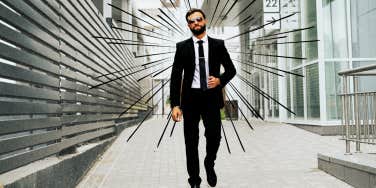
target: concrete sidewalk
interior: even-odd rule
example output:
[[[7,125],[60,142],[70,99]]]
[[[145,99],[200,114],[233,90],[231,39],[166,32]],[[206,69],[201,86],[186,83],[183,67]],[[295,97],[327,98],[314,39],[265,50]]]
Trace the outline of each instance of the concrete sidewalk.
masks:
[[[254,132],[242,121],[236,121],[235,124],[246,151],[242,151],[230,121],[223,121],[232,154],[228,153],[224,137],[222,139],[215,168],[218,176],[218,182],[217,187],[221,188],[278,187],[295,188],[309,187],[316,188],[320,187],[337,188],[352,187],[347,184],[325,173],[317,168],[317,153],[322,152],[335,151],[340,152],[345,150],[343,141],[338,140],[339,136],[329,137],[323,137],[289,125],[251,121],[255,128]],[[127,144],[126,140],[137,126],[126,129],[87,174],[77,187],[84,188],[104,187],[109,188],[147,188],[151,187],[166,188],[189,187],[187,180],[188,176],[186,171],[185,152],[182,123],[178,123],[171,138],[169,136],[173,123],[171,122],[160,147],[156,148],[157,143],[166,122],[166,117],[158,116],[145,122]],[[200,125],[200,157],[202,182],[201,187],[209,187],[206,181],[206,176],[203,164],[205,152],[205,145],[204,128]]]

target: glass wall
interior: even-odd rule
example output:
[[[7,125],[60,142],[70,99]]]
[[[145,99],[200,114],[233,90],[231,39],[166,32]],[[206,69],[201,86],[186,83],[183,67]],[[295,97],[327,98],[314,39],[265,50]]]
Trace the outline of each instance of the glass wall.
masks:
[[[292,81],[293,97],[292,95],[293,110],[296,114],[295,118],[304,118],[304,103],[303,84],[303,78],[301,77],[294,76],[293,78],[292,76]],[[302,74],[302,69],[297,69],[299,70],[295,70],[294,73],[301,74]]]
[[[305,21],[304,26],[307,27],[314,26],[314,28],[303,31],[304,35],[304,40],[316,40],[317,38],[317,29],[316,24],[317,26],[317,22],[316,11],[317,13],[316,6],[316,0],[304,0],[304,12],[305,18],[304,16]],[[305,55],[307,59],[308,57],[308,61],[316,60],[318,56],[318,51],[317,44],[316,42],[313,42],[309,43],[305,43],[304,45]]]
[[[376,36],[375,38],[376,30],[376,0],[351,0],[351,20],[352,42],[352,50],[354,58],[365,58],[376,57],[376,48],[372,45],[376,44]]]
[[[319,119],[320,117],[320,106],[319,79],[318,64],[316,63],[306,67],[306,87],[307,95],[306,93],[307,101],[307,118],[310,119]]]
[[[348,49],[346,19],[346,1],[342,0],[323,0],[323,7],[324,17],[323,22],[324,30],[323,35],[324,33],[324,52],[325,58],[348,58]]]
[[[340,97],[339,94],[342,93],[342,89],[343,85],[342,81],[342,77],[340,77],[337,73],[348,68],[348,62],[332,62],[328,61],[330,62],[325,62],[325,77],[326,83],[325,87],[326,93],[326,100],[327,116],[328,120],[333,120],[340,119],[342,116],[342,102]]]

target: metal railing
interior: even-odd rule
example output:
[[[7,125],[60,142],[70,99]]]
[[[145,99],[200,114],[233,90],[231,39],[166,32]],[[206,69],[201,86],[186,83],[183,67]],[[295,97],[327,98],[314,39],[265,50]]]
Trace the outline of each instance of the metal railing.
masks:
[[[133,75],[125,77],[132,70],[118,71],[127,68],[134,66],[134,55],[123,45],[111,45],[102,40],[92,37],[97,36],[113,38],[124,38],[119,32],[110,28],[100,14],[91,0],[40,0],[36,1],[22,0],[0,0],[0,174],[43,158],[61,153],[91,141],[114,136],[121,127],[116,125],[137,119],[138,110],[146,110],[146,105],[137,105],[130,114],[119,120],[118,115],[141,96],[140,86]],[[123,77],[113,82],[91,90],[91,87],[114,77]],[[111,76],[101,77],[97,76],[116,71],[119,72]]]
[[[340,95],[342,99],[342,137],[345,141],[346,147],[346,153],[349,154],[350,152],[350,146],[351,142],[355,142],[356,152],[360,152],[360,143],[371,144],[376,144],[376,91],[371,91],[359,92],[359,78],[366,76],[376,76],[376,64],[373,65],[365,66],[349,70],[339,72],[339,74],[343,79],[343,93]]]

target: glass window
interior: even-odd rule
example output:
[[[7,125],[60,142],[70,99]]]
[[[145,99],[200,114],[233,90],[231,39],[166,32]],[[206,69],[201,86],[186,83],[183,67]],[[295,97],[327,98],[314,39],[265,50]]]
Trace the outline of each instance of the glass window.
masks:
[[[307,100],[307,115],[308,119],[315,119],[320,118],[320,102],[319,83],[319,79],[318,64],[314,64],[306,67],[306,86],[307,96],[306,94]]]
[[[342,89],[343,85],[342,81],[342,77],[338,75],[338,71],[339,72],[348,68],[348,63],[346,62],[325,62],[325,66],[326,94],[326,100],[327,116],[328,120],[332,120],[341,119],[342,115],[342,101],[340,96],[338,94],[343,93]]]
[[[376,5],[375,0],[359,0],[357,1],[351,1],[351,20],[352,40],[352,44],[353,48],[352,49],[353,57],[362,58],[367,58],[376,57],[376,49],[373,45],[376,43],[376,39],[375,35],[376,31]]]
[[[290,74],[286,75],[286,80],[287,96],[287,106],[290,110],[294,110],[291,107],[291,97],[290,86],[291,88],[290,79],[290,75],[288,75]],[[289,112],[287,112],[287,117],[290,118],[291,118],[291,113]]]
[[[305,16],[305,27],[315,26],[314,28],[307,30],[303,31],[303,32],[305,36],[305,40],[316,40],[317,38],[317,24],[316,11],[317,13],[316,6],[316,0],[305,0],[305,10],[304,8]],[[317,43],[315,42],[313,43],[306,43],[305,46],[305,51],[306,57],[309,61],[316,60],[318,56],[318,52]]]
[[[346,1],[342,0],[323,0],[323,4],[324,18],[323,20],[324,24],[324,48],[325,48],[324,52],[325,58],[344,58],[348,57],[347,48],[347,38],[346,15]]]
[[[294,43],[292,49],[292,54],[290,54],[294,57],[302,57],[302,44],[300,43]],[[294,38],[290,41],[302,41],[301,32],[295,32],[292,34],[292,38]],[[292,59],[292,65],[293,67],[298,66],[302,64],[302,60],[300,59]]]
[[[363,92],[372,91],[376,91],[376,77],[374,76],[361,76],[360,78],[359,76],[358,87],[358,91]],[[359,62],[353,62],[353,68],[355,68],[369,65],[376,64],[376,62],[374,61],[363,61]]]
[[[304,103],[303,84],[303,79],[304,78],[295,76],[293,77],[292,78],[292,84],[293,94],[292,98],[293,106],[293,112],[297,113],[296,114],[295,118],[303,118],[304,116]],[[293,72],[298,74],[302,74],[302,69],[297,69],[299,70],[294,70]]]

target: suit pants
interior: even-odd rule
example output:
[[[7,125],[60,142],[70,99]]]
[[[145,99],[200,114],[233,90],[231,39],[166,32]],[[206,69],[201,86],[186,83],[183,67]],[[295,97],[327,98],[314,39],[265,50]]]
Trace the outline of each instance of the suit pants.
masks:
[[[206,145],[206,156],[204,161],[205,167],[214,167],[214,163],[218,149],[220,144],[221,136],[221,123],[220,110],[219,106],[214,99],[217,98],[212,96],[213,94],[210,89],[205,91],[198,89],[190,89],[187,99],[189,100],[185,104],[183,109],[184,123],[184,133],[186,152],[187,169],[189,176],[188,182],[192,185],[198,185],[201,183],[201,179],[199,175],[200,170],[199,167],[199,156],[198,152],[199,134],[199,125],[200,117],[202,118],[205,129]]]

